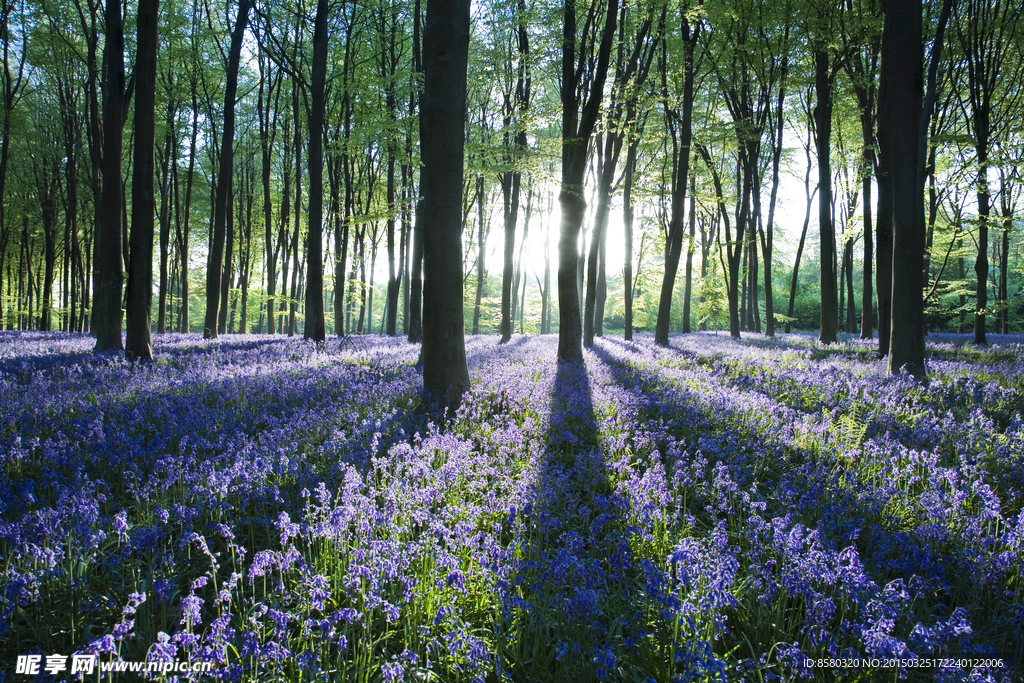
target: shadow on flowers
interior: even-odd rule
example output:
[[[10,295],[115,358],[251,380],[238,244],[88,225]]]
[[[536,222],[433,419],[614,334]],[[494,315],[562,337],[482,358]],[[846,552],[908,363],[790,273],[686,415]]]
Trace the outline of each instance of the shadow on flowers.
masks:
[[[621,584],[630,565],[629,546],[622,529],[620,500],[613,494],[605,466],[605,453],[593,402],[590,377],[585,363],[558,363],[552,391],[544,452],[538,455],[536,480],[516,521],[512,572],[501,593],[507,650],[498,656],[513,680],[590,680],[608,677],[616,663],[616,653],[623,642],[619,632],[626,610],[621,602],[628,591]]]

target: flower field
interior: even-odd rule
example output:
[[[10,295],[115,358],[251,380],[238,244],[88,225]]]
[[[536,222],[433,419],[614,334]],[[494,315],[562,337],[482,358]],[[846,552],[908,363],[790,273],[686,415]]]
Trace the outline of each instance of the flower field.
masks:
[[[100,653],[100,659],[213,661],[213,674],[176,674],[167,680],[326,681],[1015,681],[1024,680],[1024,364],[1019,340],[985,350],[929,337],[929,384],[887,375],[872,346],[853,341],[826,349],[797,334],[772,340],[700,334],[673,337],[671,348],[600,338],[582,366],[555,365],[555,337],[469,338],[468,350],[473,387],[456,415],[429,414],[420,403],[416,347],[397,339],[371,337],[320,346],[279,337],[233,336],[209,343],[192,334],[158,336],[153,365],[133,366],[117,356],[91,354],[92,337],[6,331],[0,336],[0,552],[5,589],[0,604],[0,680],[32,680],[14,670],[18,655]]]

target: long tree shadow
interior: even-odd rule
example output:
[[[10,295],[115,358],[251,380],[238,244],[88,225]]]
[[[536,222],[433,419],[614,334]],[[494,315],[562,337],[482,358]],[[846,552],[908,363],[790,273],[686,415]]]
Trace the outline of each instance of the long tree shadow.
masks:
[[[622,672],[620,664],[630,647],[634,617],[642,608],[637,583],[637,569],[633,566],[623,500],[613,491],[587,367],[584,363],[558,363],[553,383],[544,452],[537,456],[536,479],[518,519],[514,569],[501,595],[507,650],[499,653],[499,680],[506,665],[513,681],[602,679]]]

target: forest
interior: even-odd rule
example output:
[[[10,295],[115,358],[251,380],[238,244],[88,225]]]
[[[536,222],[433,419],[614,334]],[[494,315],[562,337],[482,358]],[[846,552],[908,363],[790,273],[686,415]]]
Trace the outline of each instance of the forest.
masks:
[[[155,332],[304,334],[400,333],[419,340],[423,260],[414,220],[419,193],[423,7],[404,2],[215,6],[206,1],[127,6],[118,18],[101,4],[5,2],[0,19],[5,65],[0,181],[0,323],[5,329],[90,331],[99,316],[130,317],[132,234],[152,261],[137,288]],[[892,187],[883,148],[888,102],[881,79],[883,24],[880,0],[818,7],[799,3],[617,3],[611,19],[604,4],[580,8],[572,52],[575,92],[563,92],[564,41],[561,3],[507,1],[472,8],[462,196],[462,264],[466,333],[558,332],[563,297],[551,288],[565,191],[582,199],[576,287],[588,344],[608,329],[670,332],[717,328],[773,335],[777,329],[818,331],[824,343],[845,332],[889,343]],[[926,331],[971,331],[979,344],[991,333],[1022,331],[1024,302],[1020,240],[1022,43],[1019,3],[969,2],[924,3],[920,80],[926,95],[917,132],[924,238],[921,269]],[[567,178],[562,143],[579,135],[577,179]],[[144,138],[155,159],[136,163],[136,142]],[[315,13],[321,13],[323,50],[316,53]],[[140,18],[151,18],[148,49]],[[101,348],[122,345],[98,333]]]
[[[374,681],[1013,681],[1024,673],[1024,115],[1024,3],[1020,0],[281,0],[137,0],[0,0],[3,114],[0,136],[0,600],[0,680]]]

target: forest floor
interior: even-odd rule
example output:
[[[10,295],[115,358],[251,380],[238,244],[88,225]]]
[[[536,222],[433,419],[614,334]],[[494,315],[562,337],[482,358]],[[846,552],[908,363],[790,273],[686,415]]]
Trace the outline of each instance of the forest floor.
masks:
[[[208,343],[196,335],[157,335],[154,363],[135,366],[114,355],[92,354],[90,336],[2,331],[0,338],[0,552],[5,588],[0,605],[0,680],[64,680],[76,653],[108,661],[212,661],[212,673],[151,674],[157,680],[501,681],[644,680],[1014,681],[1024,673],[1024,355],[1019,334],[983,350],[965,344],[966,338],[930,337],[927,386],[906,375],[888,377],[872,343],[849,340],[827,348],[802,335],[735,339],[712,333],[673,336],[667,349],[649,339],[600,338],[580,366],[555,364],[556,337],[468,338],[472,388],[456,415],[430,414],[421,403],[416,347],[396,338],[368,337],[319,345],[284,337],[230,336]],[[98,670],[86,680],[118,678]]]

